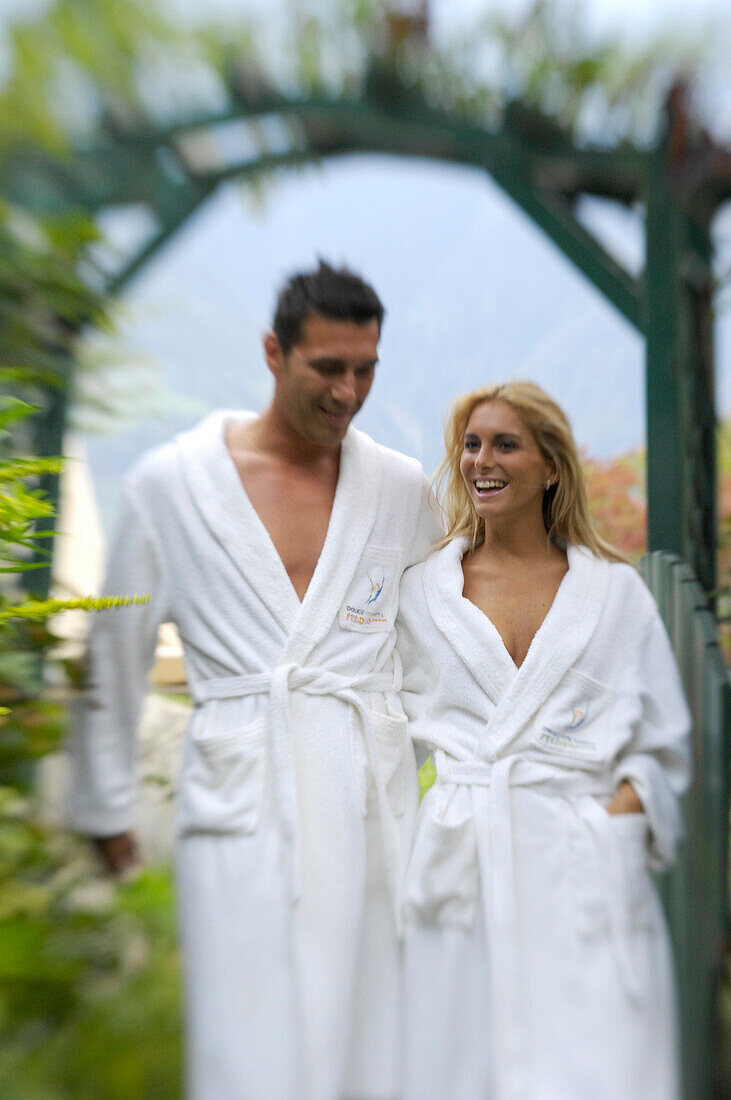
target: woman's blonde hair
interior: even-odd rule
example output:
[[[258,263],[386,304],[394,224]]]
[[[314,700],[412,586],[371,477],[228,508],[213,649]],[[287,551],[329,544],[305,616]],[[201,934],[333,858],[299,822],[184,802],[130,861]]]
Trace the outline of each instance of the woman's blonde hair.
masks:
[[[543,516],[548,538],[559,545],[584,545],[597,556],[625,562],[623,555],[600,537],[594,529],[589,516],[585,479],[569,422],[562,410],[540,387],[530,381],[510,381],[479,388],[456,399],[448,414],[445,426],[445,457],[434,476],[436,494],[447,520],[447,535],[437,544],[437,548],[460,536],[467,536],[472,550],[483,543],[485,537],[484,520],[476,513],[460,470],[465,432],[472,413],[477,406],[498,399],[510,405],[533,436],[544,458],[554,466],[558,478],[543,494]]]

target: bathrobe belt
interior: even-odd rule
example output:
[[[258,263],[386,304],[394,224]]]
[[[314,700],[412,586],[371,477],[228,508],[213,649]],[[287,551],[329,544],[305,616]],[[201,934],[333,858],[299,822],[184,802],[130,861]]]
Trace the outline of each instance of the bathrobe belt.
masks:
[[[276,667],[272,672],[209,679],[192,684],[192,699],[196,706],[209,701],[268,694],[270,701],[269,719],[275,799],[283,840],[290,854],[292,900],[296,901],[300,895],[300,865],[296,778],[294,764],[294,750],[289,705],[290,692],[296,691],[315,696],[331,696],[351,705],[359,719],[365,749],[375,785],[387,875],[394,905],[399,893],[399,845],[396,821],[388,799],[369,710],[362,693],[389,693],[400,691],[400,671],[372,673],[364,676],[348,676],[317,667],[303,667],[293,662]]]
[[[597,799],[611,796],[609,781],[601,776],[569,771],[512,754],[489,760],[457,760],[436,749],[437,782],[470,787],[485,917],[488,931],[488,946],[495,1008],[496,1050],[507,1069],[504,1096],[517,1098],[526,1096],[526,1084],[523,1076],[527,1061],[522,1045],[524,1034],[519,905],[514,854],[510,791],[511,786],[536,787],[552,790],[572,800],[583,823],[590,829],[599,848],[608,880],[612,946],[622,983],[632,999],[640,995],[624,921],[628,908],[620,838],[614,834],[610,816]]]

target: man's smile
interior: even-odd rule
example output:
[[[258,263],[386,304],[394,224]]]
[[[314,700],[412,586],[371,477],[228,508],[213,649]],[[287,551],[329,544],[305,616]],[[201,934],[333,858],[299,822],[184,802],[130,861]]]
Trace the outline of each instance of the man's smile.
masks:
[[[353,410],[331,410],[324,406],[319,406],[320,410],[332,424],[339,426],[346,424],[352,419],[355,414]]]

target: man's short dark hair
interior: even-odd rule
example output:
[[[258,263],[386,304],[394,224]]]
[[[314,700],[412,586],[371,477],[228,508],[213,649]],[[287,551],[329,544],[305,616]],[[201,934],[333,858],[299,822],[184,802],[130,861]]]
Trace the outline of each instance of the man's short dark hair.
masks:
[[[335,320],[345,320],[363,324],[375,319],[380,331],[385,311],[380,299],[372,287],[357,275],[345,268],[335,269],[321,260],[318,268],[315,272],[294,274],[281,289],[277,302],[273,325],[282,352],[286,355],[297,343],[300,338],[304,321],[311,312]]]

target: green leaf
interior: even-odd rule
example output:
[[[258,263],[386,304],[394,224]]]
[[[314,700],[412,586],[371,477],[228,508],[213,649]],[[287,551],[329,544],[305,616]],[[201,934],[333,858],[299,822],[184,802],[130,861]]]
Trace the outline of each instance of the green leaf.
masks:
[[[54,928],[51,922],[37,920],[30,922],[19,917],[0,921],[0,981],[16,980],[27,981],[35,980],[68,982],[80,975],[80,960],[54,956],[48,948]]]
[[[37,411],[37,407],[15,398],[14,397],[0,397],[0,433],[11,424],[19,420],[24,419]]]

